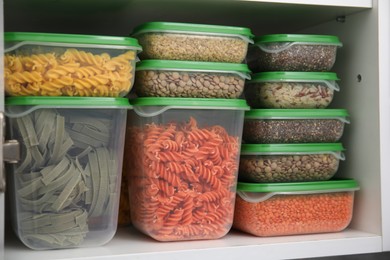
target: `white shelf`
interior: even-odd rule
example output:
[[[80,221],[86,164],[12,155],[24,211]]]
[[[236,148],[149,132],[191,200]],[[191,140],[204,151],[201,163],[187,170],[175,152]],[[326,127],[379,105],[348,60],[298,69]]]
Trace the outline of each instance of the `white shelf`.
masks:
[[[232,230],[225,237],[215,240],[168,242],[158,242],[130,227],[119,229],[115,237],[109,243],[102,247],[80,248],[62,250],[34,251],[24,246],[14,236],[6,241],[5,260],[63,260],[70,259],[75,260],[94,259],[98,260],[109,259],[165,260],[180,259],[192,260],[206,259],[221,260],[245,258],[246,259],[288,259],[325,256],[381,252],[381,237],[374,234],[348,229],[342,232],[321,234],[262,238]]]
[[[372,6],[372,0],[325,0],[327,1],[321,0],[269,0],[236,0],[239,1],[243,1],[264,2],[274,3],[287,4],[295,4],[314,5],[327,6],[346,7],[354,7],[371,8]]]

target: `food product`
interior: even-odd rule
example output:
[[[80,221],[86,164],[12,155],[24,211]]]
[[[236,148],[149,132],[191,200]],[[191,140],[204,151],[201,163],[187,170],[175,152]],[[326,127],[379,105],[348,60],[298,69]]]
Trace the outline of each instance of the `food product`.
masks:
[[[236,176],[238,167],[239,143],[239,137],[229,135],[223,127],[216,125],[208,127],[198,127],[195,119],[191,118],[187,124],[182,125],[174,123],[163,125],[149,124],[142,129],[134,129],[135,133],[129,135],[137,138],[132,142],[135,148],[130,157],[135,158],[134,167],[129,176],[130,199],[132,223],[137,227],[150,235],[157,240],[168,241],[196,239],[208,239],[217,238],[227,233],[230,228],[234,207]]]
[[[276,236],[331,232],[337,232],[346,228],[349,224],[353,215],[353,207],[354,191],[360,189],[354,180],[333,180],[331,181],[309,183],[273,184],[255,184],[256,187],[248,183],[240,183],[238,184],[233,227],[256,236]]]
[[[342,45],[337,36],[322,35],[276,34],[274,35],[266,35],[255,38],[255,43],[248,51],[248,64],[251,70],[255,72],[268,71],[330,71],[332,68],[336,60],[337,49],[342,46]]]
[[[251,31],[247,28],[228,26],[182,23],[150,22],[141,25],[135,28],[132,33],[132,37],[137,38],[143,48],[143,52],[140,55],[141,59],[183,60],[195,61],[238,63],[243,62],[246,56],[249,42],[252,42],[252,36]]]
[[[349,123],[347,110],[341,109],[254,109],[247,112],[245,116],[243,132],[243,141],[247,143],[264,143],[268,144],[285,143],[331,143],[339,141],[344,131],[345,123]]]
[[[8,33],[5,37],[5,41],[12,45],[5,49],[4,62],[5,67],[4,72],[5,91],[8,96],[76,96],[111,97],[125,96],[131,89],[134,81],[135,63],[137,56],[137,52],[140,48],[135,39],[97,36],[84,36],[48,34]],[[115,46],[119,44],[124,44],[119,48]],[[105,44],[104,48],[99,45]],[[111,43],[112,49],[108,47]],[[35,41],[34,44],[28,41]],[[85,41],[91,44],[86,45]]]
[[[250,79],[249,71],[246,65],[242,64],[213,63],[177,61],[167,61],[147,60],[140,62],[137,67],[135,87],[136,95],[141,96],[166,97],[182,97],[227,98],[238,98],[243,92],[245,83],[245,79]]]
[[[254,75],[251,81],[248,81],[245,88],[245,97],[249,105],[253,108],[307,108],[327,108],[333,99],[335,90],[338,91],[339,87],[335,81],[338,80],[336,74],[332,73],[298,72],[263,72]]]
[[[12,128],[12,138],[19,140],[22,147],[22,159],[13,170],[12,177],[14,185],[13,189],[15,228],[16,233],[27,246],[34,249],[56,249],[82,246],[86,243],[100,245],[109,241],[115,233],[121,176],[118,172],[118,168],[122,166],[122,155],[123,151],[118,143],[125,136],[121,133],[124,126],[119,124],[125,115],[125,109],[120,112],[120,105],[129,106],[127,99],[115,99],[107,102],[103,99],[94,100],[83,98],[79,99],[74,98],[58,100],[44,97],[16,97],[6,99],[6,114],[9,119],[9,123]],[[85,106],[85,102],[94,108],[75,109],[75,107]],[[99,109],[99,106],[113,106],[119,109]]]
[[[239,180],[242,181],[267,183],[282,182],[307,181],[313,181],[328,180],[334,176],[338,169],[340,159],[344,159],[343,155],[340,151],[344,150],[340,144],[273,144],[265,145],[243,144],[242,146],[240,163],[239,168]]]

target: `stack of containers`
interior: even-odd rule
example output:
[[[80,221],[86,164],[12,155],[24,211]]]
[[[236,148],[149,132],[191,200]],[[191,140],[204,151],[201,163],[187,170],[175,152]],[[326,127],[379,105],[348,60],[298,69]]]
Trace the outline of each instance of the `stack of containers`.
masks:
[[[4,34],[5,44],[5,113],[7,117],[8,138],[18,140],[21,150],[21,158],[19,162],[10,166],[8,181],[9,193],[11,199],[13,227],[18,237],[27,247],[37,250],[95,246],[101,246],[110,241],[116,232],[117,227],[127,110],[132,108],[125,97],[131,89],[134,81],[136,57],[141,48],[136,39],[125,37],[39,33],[10,32]]]
[[[343,133],[345,123],[349,123],[347,110],[343,109],[328,109],[335,92],[339,90],[336,74],[330,71],[335,63],[337,48],[343,46],[336,36],[320,35],[277,34],[257,37],[253,46],[248,53],[247,61],[251,69],[255,73],[245,86],[244,95],[251,108],[245,116],[241,154],[239,173],[238,193],[233,227],[257,236],[292,235],[310,233],[333,232],[345,229],[351,222],[354,191],[359,188],[355,180],[338,180],[333,178],[337,171],[340,160],[344,160],[343,147],[339,141]]]
[[[125,170],[128,176],[131,222],[138,230],[159,241],[172,241],[222,238],[232,227],[244,114],[249,108],[245,100],[241,98],[246,80],[250,78],[250,72],[247,65],[242,63],[246,57],[248,46],[252,39],[251,31],[247,28],[228,26],[200,24],[159,22],[150,22],[137,26],[130,35],[138,40],[143,48],[136,70],[135,98],[130,100],[134,108],[129,114],[126,142],[126,158]]]

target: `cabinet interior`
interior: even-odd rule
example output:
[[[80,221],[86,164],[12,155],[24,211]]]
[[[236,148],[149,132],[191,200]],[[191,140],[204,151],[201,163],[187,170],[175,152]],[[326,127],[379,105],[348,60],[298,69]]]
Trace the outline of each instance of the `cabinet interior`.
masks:
[[[354,214],[350,229],[369,233],[375,236],[381,236],[381,193],[379,115],[378,48],[377,11],[371,8],[309,5],[248,1],[218,0],[106,0],[88,0],[83,4],[76,0],[36,0],[33,4],[28,0],[4,0],[4,31],[25,31],[104,35],[127,36],[135,26],[148,21],[167,21],[216,24],[249,27],[255,35],[274,33],[301,33],[338,35],[344,46],[338,50],[336,63],[332,71],[336,72],[339,77],[340,92],[336,92],[331,108],[346,108],[350,114],[351,123],[347,125],[341,141],[346,149],[345,154],[346,160],[342,162],[336,176],[341,177],[355,178],[360,184],[361,189],[356,193]]]

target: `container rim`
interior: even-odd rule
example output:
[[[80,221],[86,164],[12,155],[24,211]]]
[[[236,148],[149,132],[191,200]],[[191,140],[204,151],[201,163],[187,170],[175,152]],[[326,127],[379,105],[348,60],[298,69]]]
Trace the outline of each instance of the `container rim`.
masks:
[[[260,44],[278,42],[290,42],[313,43],[318,43],[322,45],[335,45],[340,47],[343,45],[342,44],[337,36],[331,35],[326,35],[304,34],[267,34],[269,35],[264,35],[255,37],[254,40],[255,44]]]
[[[341,143],[299,143],[295,144],[241,144],[241,155],[249,155],[269,153],[276,153],[280,154],[285,153],[312,153],[335,152],[340,152],[345,150]]]

